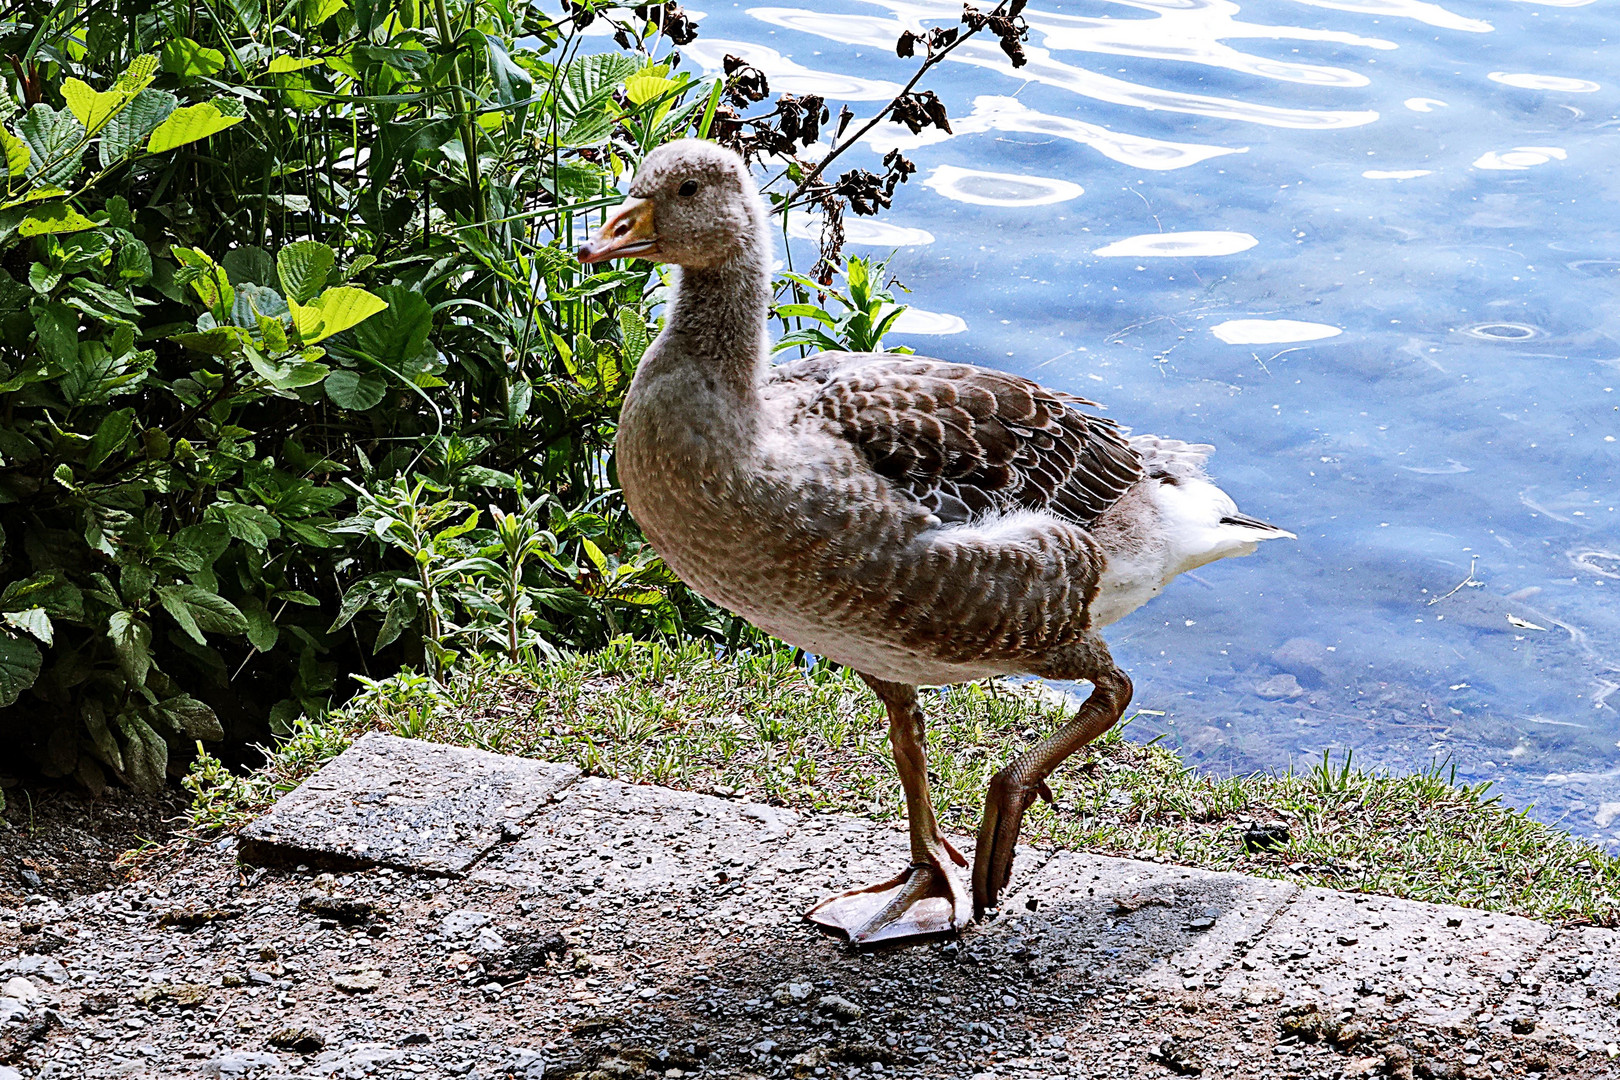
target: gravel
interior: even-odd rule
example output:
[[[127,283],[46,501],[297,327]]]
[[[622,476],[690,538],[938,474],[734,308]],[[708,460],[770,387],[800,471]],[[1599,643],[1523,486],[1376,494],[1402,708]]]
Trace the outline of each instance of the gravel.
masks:
[[[62,902],[38,895],[1,914],[0,1080],[96,1080],[103,1077],[364,1078],[477,1077],[481,1080],[679,1080],[683,1077],[977,1077],[997,1080],[1194,1075],[1284,1080],[1392,1075],[1620,1077],[1613,1062],[1536,1034],[1394,1030],[1369,1019],[1341,1050],[1326,1034],[1355,1020],[1292,1010],[1263,994],[1218,1002],[1202,991],[1159,996],[1141,990],[1128,955],[1064,954],[1032,918],[1030,928],[882,952],[860,953],[787,919],[750,920],[719,876],[677,889],[584,893],[568,866],[551,880],[522,887],[373,870],[340,875],[241,869],[228,844],[193,849],[149,868],[147,878]],[[241,917],[189,926],[162,924],[162,914],[181,905],[240,911]],[[331,915],[338,910],[369,912],[347,923]]]

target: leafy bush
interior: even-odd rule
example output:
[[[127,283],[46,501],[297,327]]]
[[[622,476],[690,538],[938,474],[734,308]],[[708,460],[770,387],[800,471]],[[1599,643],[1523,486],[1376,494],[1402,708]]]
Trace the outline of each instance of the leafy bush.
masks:
[[[619,631],[672,632],[715,615],[675,588],[618,508],[603,460],[622,393],[646,340],[646,266],[583,276],[569,254],[576,218],[614,203],[613,175],[655,144],[691,130],[709,98],[643,52],[644,23],[625,52],[577,56],[580,22],[490,3],[393,8],[341,0],[303,0],[277,8],[239,0],[178,15],[108,6],[34,5],[0,30],[23,78],[0,91],[6,186],[0,209],[0,619],[0,733],[25,745],[48,774],[156,787],[170,770],[171,748],[286,726],[302,712],[323,710],[341,673],[366,667],[372,648],[392,649],[384,663],[449,656],[451,628],[517,650],[592,643]],[[427,597],[400,586],[399,553],[414,574],[419,541],[402,521],[460,521],[432,537],[435,552],[455,541],[452,594],[473,616],[446,628],[431,578]],[[492,530],[480,530],[471,503],[505,502]]]
[[[386,6],[370,0],[198,0],[191,4],[20,0],[0,16],[0,52],[13,58],[0,94],[0,745],[16,745],[49,775],[156,787],[199,739],[241,743],[323,711],[351,680],[422,662],[433,675],[467,650],[546,654],[596,645],[617,635],[739,634],[741,628],[682,588],[644,545],[617,496],[611,461],[613,426],[629,377],[653,333],[662,279],[643,263],[586,272],[571,257],[574,241],[620,199],[613,185],[651,149],[675,136],[716,134],[757,160],[785,161],[775,206],[816,204],[834,224],[846,203],[863,213],[884,204],[912,166],[891,154],[883,178],[859,169],[820,180],[854,134],[812,168],[791,158],[831,116],[820,98],[782,96],[768,113],[743,115],[768,92],[763,75],[732,57],[712,84],[681,71],[666,47],[696,32],[674,3],[622,10],[570,0],[559,17],[504,0],[447,0]],[[945,123],[942,105],[908,89],[866,122]],[[866,290],[878,318],[815,321],[877,340],[887,325],[886,295]],[[924,70],[980,27],[928,37]],[[589,51],[584,29],[608,22],[618,50]],[[1022,25],[999,8],[988,28],[1005,40]],[[836,242],[817,280],[830,285]]]

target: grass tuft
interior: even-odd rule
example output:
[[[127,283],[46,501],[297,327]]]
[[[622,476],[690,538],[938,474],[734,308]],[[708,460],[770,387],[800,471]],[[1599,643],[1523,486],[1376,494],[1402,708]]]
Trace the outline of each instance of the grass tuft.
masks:
[[[237,777],[203,756],[188,777],[193,828],[209,831],[245,823],[369,730],[576,764],[592,774],[794,806],[890,819],[903,815],[903,800],[889,754],[882,707],[854,674],[824,666],[804,669],[791,649],[726,657],[701,644],[667,645],[619,640],[601,652],[524,665],[464,667],[444,687],[409,672],[369,685],[345,708],[317,722],[302,721],[256,773]],[[1032,842],[1486,909],[1572,923],[1620,926],[1620,859],[1507,806],[1439,766],[1414,775],[1388,775],[1326,758],[1307,773],[1266,773],[1224,778],[1200,774],[1163,747],[1132,742],[1117,728],[1067,762],[1052,779],[1056,805],[1036,804],[1026,819],[1025,838]],[[940,819],[947,830],[972,834],[990,776],[1020,750],[1066,718],[1067,701],[1041,687],[997,682],[926,692],[930,773]],[[1247,851],[1242,832],[1253,821],[1287,825],[1288,841],[1267,850]]]

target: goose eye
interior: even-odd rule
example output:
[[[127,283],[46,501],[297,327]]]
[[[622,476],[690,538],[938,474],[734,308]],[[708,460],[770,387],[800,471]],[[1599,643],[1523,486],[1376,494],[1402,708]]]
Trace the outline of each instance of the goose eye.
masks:
[[[678,194],[683,197],[688,197],[692,196],[697,192],[699,185],[697,181],[693,180],[687,180],[679,187]]]

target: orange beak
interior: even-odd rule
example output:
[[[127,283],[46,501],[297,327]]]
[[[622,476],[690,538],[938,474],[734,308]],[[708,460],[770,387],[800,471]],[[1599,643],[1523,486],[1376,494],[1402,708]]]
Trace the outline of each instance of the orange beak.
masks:
[[[632,198],[627,200],[590,240],[578,249],[578,258],[581,263],[592,264],[616,258],[646,257],[657,254],[656,246],[658,238],[654,229],[654,206],[650,201]]]

